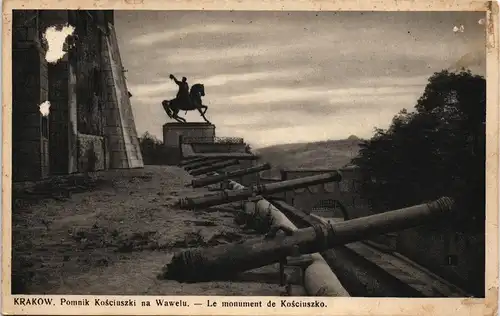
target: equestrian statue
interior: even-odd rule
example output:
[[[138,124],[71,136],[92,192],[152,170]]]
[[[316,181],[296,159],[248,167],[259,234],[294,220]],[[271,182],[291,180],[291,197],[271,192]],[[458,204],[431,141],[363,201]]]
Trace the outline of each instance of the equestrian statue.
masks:
[[[179,89],[176,98],[171,100],[163,100],[162,105],[168,116],[182,123],[186,123],[186,120],[177,114],[182,110],[186,111],[198,110],[201,115],[206,122],[210,123],[205,116],[208,107],[202,104],[201,97],[205,96],[204,85],[198,83],[193,85],[190,90],[186,77],[182,77],[182,81],[177,80],[174,75],[170,74],[169,78],[173,80],[179,87]]]

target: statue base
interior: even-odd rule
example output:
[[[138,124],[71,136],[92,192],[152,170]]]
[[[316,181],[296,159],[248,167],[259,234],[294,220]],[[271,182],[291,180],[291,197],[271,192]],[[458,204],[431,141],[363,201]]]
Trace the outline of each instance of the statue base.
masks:
[[[167,157],[167,164],[172,165],[176,165],[180,162],[181,158],[180,137],[215,138],[215,125],[203,122],[181,123],[173,122],[171,123],[167,123],[163,125],[163,142],[169,157]]]

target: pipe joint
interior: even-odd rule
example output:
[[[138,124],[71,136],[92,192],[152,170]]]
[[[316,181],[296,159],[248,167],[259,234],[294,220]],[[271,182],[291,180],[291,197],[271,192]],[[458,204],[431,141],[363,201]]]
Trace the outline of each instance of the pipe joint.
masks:
[[[317,249],[323,250],[324,249],[328,249],[330,244],[332,240],[335,240],[335,234],[333,226],[329,222],[328,224],[324,223],[319,223],[312,225],[313,230],[314,229],[316,237],[315,242]]]
[[[454,200],[448,197],[442,197],[438,199],[427,204],[428,206],[431,211],[444,212],[442,213],[450,212],[453,210],[454,204]]]

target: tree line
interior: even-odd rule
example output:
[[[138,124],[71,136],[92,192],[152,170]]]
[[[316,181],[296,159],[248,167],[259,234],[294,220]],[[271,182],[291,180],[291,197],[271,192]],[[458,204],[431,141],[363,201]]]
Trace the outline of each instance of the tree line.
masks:
[[[166,163],[168,152],[163,144],[163,142],[148,132],[146,132],[139,138],[139,142],[144,164],[147,165],[161,165]]]
[[[413,111],[402,110],[394,116],[390,125],[387,129],[376,128],[372,138],[361,142],[359,155],[351,161],[360,168],[363,179],[360,193],[370,204],[376,213],[412,205],[436,199],[442,196],[449,196],[455,198],[460,216],[451,222],[455,230],[484,231],[485,215],[485,207],[486,81],[484,77],[473,74],[469,71],[462,70],[458,73],[443,71],[433,74],[429,79],[422,96],[417,101]]]

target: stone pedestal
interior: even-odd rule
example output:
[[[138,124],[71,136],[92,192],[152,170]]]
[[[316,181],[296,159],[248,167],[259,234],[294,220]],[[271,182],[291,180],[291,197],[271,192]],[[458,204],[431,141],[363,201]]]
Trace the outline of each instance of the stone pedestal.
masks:
[[[179,163],[181,158],[180,141],[180,136],[186,137],[215,138],[215,125],[201,122],[197,123],[167,123],[163,125],[163,141],[168,157],[166,157],[166,163],[169,164],[174,165]]]

